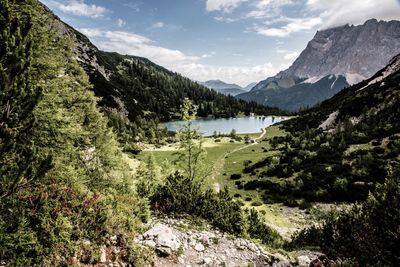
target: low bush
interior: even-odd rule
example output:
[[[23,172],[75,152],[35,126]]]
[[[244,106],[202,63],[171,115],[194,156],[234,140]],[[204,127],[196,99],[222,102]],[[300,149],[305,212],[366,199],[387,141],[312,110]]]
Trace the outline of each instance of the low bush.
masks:
[[[231,180],[237,180],[242,178],[242,175],[240,174],[232,174],[230,177]]]
[[[158,212],[173,214],[186,214],[207,220],[210,224],[228,233],[239,235],[248,236],[259,239],[265,244],[272,246],[278,246],[282,240],[278,233],[270,228],[258,214],[256,210],[245,212],[241,209],[241,205],[240,201],[234,201],[226,188],[219,193],[214,193],[214,190],[201,191],[201,184],[198,180],[188,178],[177,172],[166,179],[165,184],[159,186],[155,193],[151,198],[151,203],[154,209]],[[236,194],[235,197],[240,197],[240,194]],[[251,201],[251,198],[246,198],[247,201]]]

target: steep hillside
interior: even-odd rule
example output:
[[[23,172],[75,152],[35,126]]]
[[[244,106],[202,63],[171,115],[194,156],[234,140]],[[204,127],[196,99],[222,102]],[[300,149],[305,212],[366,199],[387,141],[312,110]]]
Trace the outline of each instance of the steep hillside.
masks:
[[[239,98],[248,101],[254,101],[266,105],[270,105],[291,111],[297,111],[302,108],[311,107],[323,99],[330,98],[347,86],[348,84],[343,76],[328,75],[313,83],[306,80],[297,83],[298,79],[293,79],[287,78],[283,79],[271,78],[264,84],[258,84],[257,87],[263,86],[267,89],[263,89],[259,90],[255,89],[248,93],[243,94],[236,96]]]
[[[61,33],[69,35],[74,42],[76,55],[79,61],[88,74],[96,95],[102,97],[100,104],[108,109],[113,109],[126,116],[130,122],[135,122],[138,116],[156,119],[163,121],[180,118],[179,110],[183,99],[187,97],[199,105],[199,116],[231,117],[241,113],[247,114],[251,113],[266,114],[279,111],[264,107],[254,103],[239,101],[231,96],[226,96],[209,90],[199,84],[159,66],[144,58],[100,51],[83,35],[63,22],[56,16],[52,14],[54,27]]]
[[[107,120],[97,107],[98,98],[92,92],[88,76],[75,59],[70,40],[51,28],[51,17],[36,0],[22,0],[16,1],[0,0],[0,173],[0,266],[60,266],[75,265],[79,261],[86,264],[94,264],[100,247],[105,241],[115,237],[115,243],[123,244],[121,248],[125,253],[116,257],[136,266],[142,264],[145,251],[127,240],[132,239],[146,215],[147,205],[138,198],[132,184],[134,180],[113,133],[107,125]]]
[[[372,19],[359,26],[351,26],[347,25],[317,32],[313,39],[309,42],[306,48],[289,68],[279,73],[274,77],[266,79],[258,84],[248,93],[238,95],[237,98],[247,100],[256,100],[258,103],[293,111],[303,107],[312,106],[330,97],[350,84],[354,84],[370,77],[376,72],[388,64],[389,60],[400,52],[400,21],[385,22]],[[332,75],[345,78],[340,78],[339,82],[335,79],[326,79]],[[292,91],[286,89],[296,86]],[[314,89],[318,88],[318,93]]]
[[[285,201],[287,205],[304,205],[309,201],[345,201],[364,200],[376,184],[384,182],[389,173],[389,165],[400,162],[400,55],[393,58],[389,65],[367,80],[346,89],[312,109],[304,111],[299,117],[282,123],[282,127],[289,133],[285,136],[268,140],[273,147],[272,151],[266,151],[266,157],[262,160],[246,167],[243,171],[250,174],[254,178],[249,181],[242,181],[237,185],[247,190],[263,190],[266,203]]]

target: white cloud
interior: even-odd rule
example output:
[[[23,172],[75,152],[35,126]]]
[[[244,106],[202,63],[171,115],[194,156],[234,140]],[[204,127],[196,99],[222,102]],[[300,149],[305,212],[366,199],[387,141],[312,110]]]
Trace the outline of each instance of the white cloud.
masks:
[[[188,56],[179,51],[158,46],[151,40],[143,36],[137,34],[121,31],[109,31],[98,29],[89,28],[79,29],[84,34],[88,36],[99,48],[106,51],[115,52],[122,54],[126,54],[145,57],[155,62],[156,63],[167,67],[176,64],[190,63],[198,60],[200,57],[192,56]]]
[[[236,21],[236,19],[225,17],[217,16],[219,17],[214,17],[215,20],[222,22],[231,23]]]
[[[216,52],[212,51],[214,52],[212,52],[208,54],[204,54],[200,57],[202,58],[205,59],[203,58],[208,58],[212,57],[216,55]]]
[[[102,17],[108,12],[109,12],[105,7],[94,5],[96,4],[89,5],[84,2],[84,0],[69,0],[68,3],[64,4],[57,1],[50,1],[51,5],[55,6],[57,8],[65,13],[70,13],[79,16],[84,16],[93,18],[97,18]]]
[[[259,18],[257,19],[266,18],[270,18],[280,16],[282,13],[282,8],[286,6],[294,4],[295,3],[291,0],[257,0],[253,6],[256,7],[245,16],[248,18]]]
[[[299,52],[288,52],[290,53],[286,53],[284,56],[284,59],[287,60],[291,61],[297,58],[300,54]]]
[[[119,18],[118,20],[117,18],[117,23],[118,27],[122,27],[126,25],[126,22],[123,20]]]
[[[176,66],[174,70],[194,80],[200,81],[204,81],[212,79],[219,79],[229,83],[235,83],[240,85],[245,86],[252,82],[256,82],[272,76],[276,74],[280,70],[288,66],[287,65],[283,66],[283,64],[279,69],[274,67],[272,63],[266,63],[261,65],[251,66],[215,66],[207,65],[196,63],[185,64],[187,65]]]
[[[328,0],[307,0],[306,6],[310,10],[319,13],[323,22],[321,27],[326,28],[343,25],[348,23],[351,24],[362,24],[367,20],[373,18],[384,20],[400,19],[400,2],[396,0],[334,0],[336,1]]]
[[[283,26],[279,28],[273,28],[265,26],[255,26],[254,28],[255,32],[261,35],[272,37],[286,37],[293,33],[302,31],[306,30],[310,30],[316,27],[317,26],[322,24],[322,19],[318,17],[312,17],[310,18],[290,19],[288,20],[292,21]]]
[[[230,13],[231,12],[236,8],[243,2],[248,1],[246,0],[207,0],[206,5],[206,9],[208,12],[215,11],[222,11],[226,13]]]
[[[250,66],[218,66],[202,64],[200,60],[217,55],[215,51],[199,56],[189,56],[180,51],[166,48],[156,45],[155,42],[143,36],[137,34],[121,31],[110,31],[93,28],[85,28],[79,30],[84,34],[88,36],[100,49],[107,51],[143,57],[147,58],[156,63],[173,71],[177,72],[194,80],[202,81],[212,79],[221,79],[230,82],[236,83],[245,86],[251,82],[258,81],[275,74],[280,70],[288,66],[283,65],[278,68],[274,67],[270,62],[262,65]]]
[[[162,28],[166,25],[162,22],[158,22],[154,23],[151,27],[151,28],[160,29],[158,28]]]

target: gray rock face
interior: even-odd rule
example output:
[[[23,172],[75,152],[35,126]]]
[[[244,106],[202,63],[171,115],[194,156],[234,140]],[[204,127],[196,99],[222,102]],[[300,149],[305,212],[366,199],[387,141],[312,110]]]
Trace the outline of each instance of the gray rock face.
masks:
[[[170,255],[178,250],[181,245],[181,242],[173,232],[172,228],[160,223],[156,223],[151,229],[144,233],[141,237],[142,241],[142,245],[154,248],[163,255]]]
[[[296,60],[290,68],[278,74],[278,76],[289,77],[300,77],[304,78],[317,77],[323,77],[327,75],[344,75],[349,83],[353,84],[370,77],[382,68],[388,64],[389,60],[400,52],[400,21],[392,21],[388,22],[372,19],[359,26],[351,26],[347,25],[317,32],[313,39],[309,42],[306,48]]]
[[[295,111],[305,107],[310,107],[331,97],[347,86],[369,78],[388,64],[393,57],[400,53],[400,21],[392,21],[388,22],[372,19],[359,26],[353,26],[347,25],[317,32],[313,39],[309,42],[306,48],[289,68],[272,77],[265,79],[252,88],[250,92],[237,95],[236,98],[248,101],[254,101],[261,104],[291,111]]]

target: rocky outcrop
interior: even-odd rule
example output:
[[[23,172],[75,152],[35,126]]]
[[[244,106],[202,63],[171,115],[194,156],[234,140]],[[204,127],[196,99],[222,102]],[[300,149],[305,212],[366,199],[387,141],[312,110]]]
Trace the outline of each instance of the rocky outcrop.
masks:
[[[357,83],[364,79],[369,78],[379,70],[388,64],[389,60],[400,52],[400,21],[377,21],[375,18],[367,21],[362,25],[354,26],[347,25],[317,32],[313,39],[309,42],[306,48],[295,61],[292,66],[278,75],[285,77],[299,77],[304,78],[319,77],[323,77],[327,75],[340,75],[345,76],[347,81],[351,84]]]
[[[278,267],[293,266],[305,266],[317,258],[322,254],[308,251],[300,251],[296,257],[291,257],[278,253],[271,253],[265,250],[263,246],[252,241],[241,238],[231,236],[209,227],[205,226],[197,230],[188,221],[175,219],[166,219],[151,223],[150,230],[139,236],[137,242],[142,245],[154,249],[155,253],[154,262],[154,266],[166,267],[173,266],[270,266]]]
[[[400,52],[400,21],[392,21],[388,22],[371,19],[362,25],[354,26],[347,25],[326,30],[318,31],[314,37],[291,66],[286,70],[282,71],[275,76],[266,79],[257,84],[250,92],[237,95],[236,98],[248,101],[255,101],[260,104],[279,108],[295,112],[301,108],[310,107],[326,99],[330,98],[344,88],[348,86],[369,78],[378,71],[388,64],[391,58]]]

